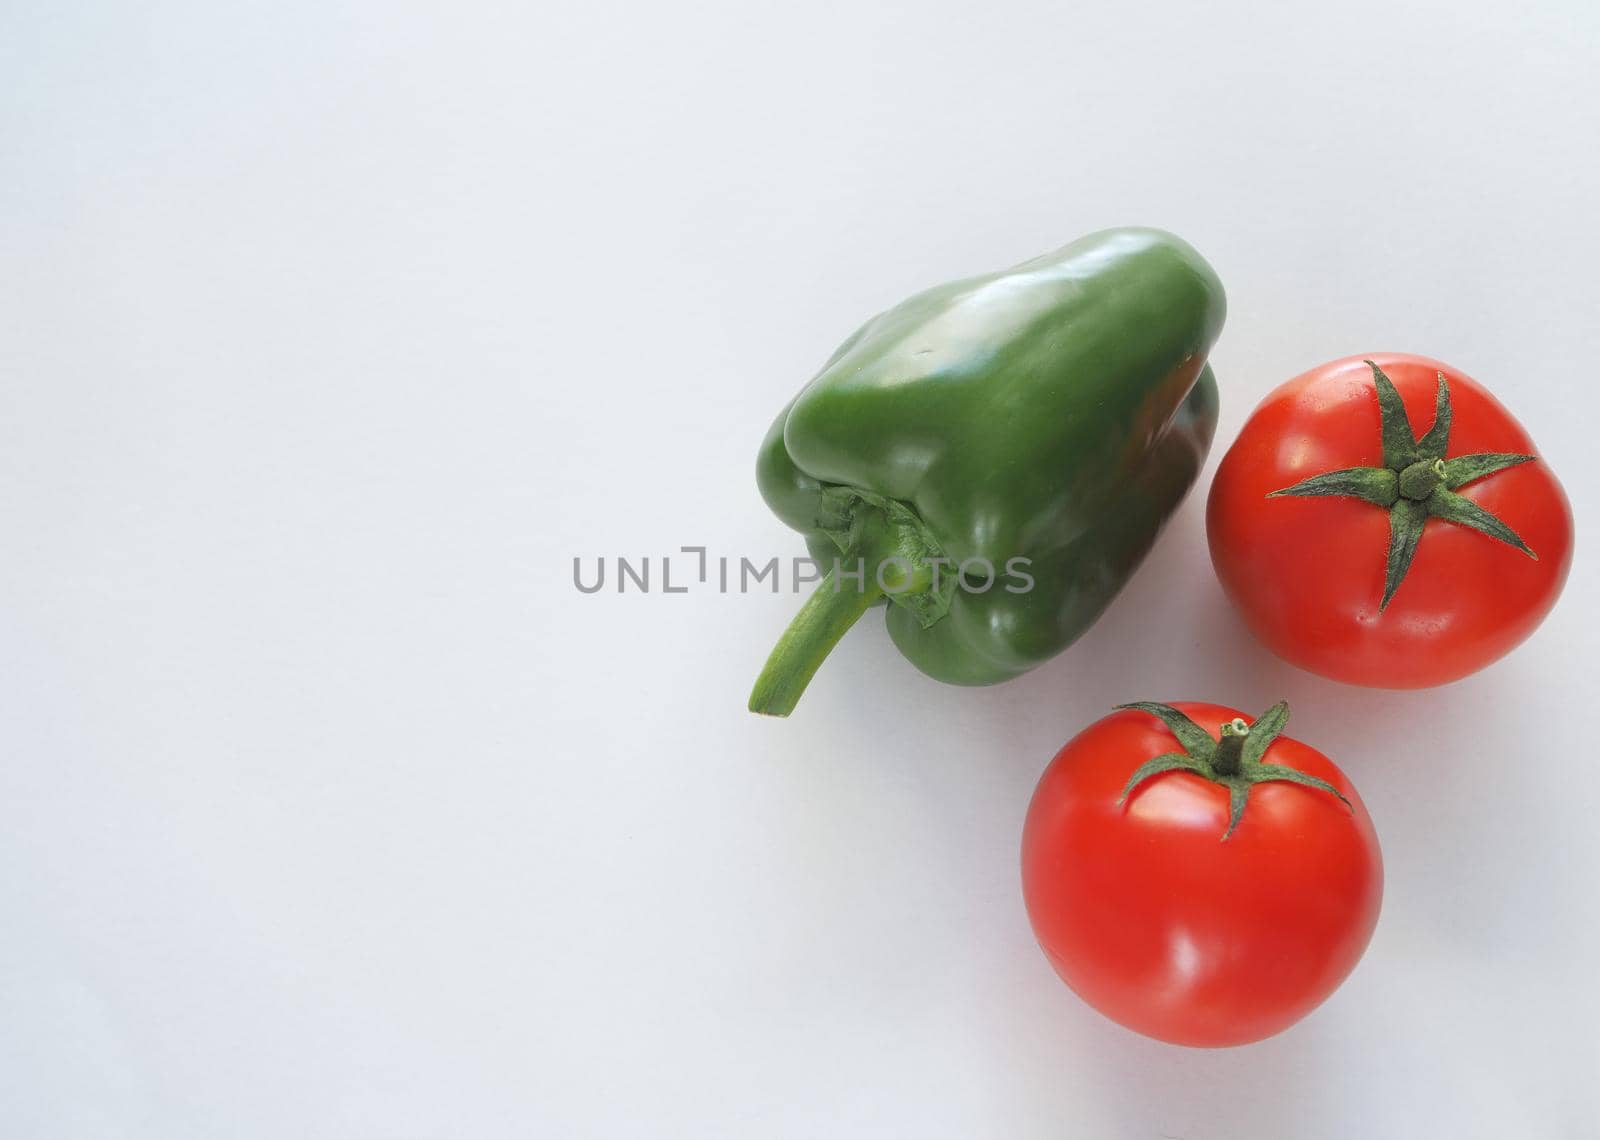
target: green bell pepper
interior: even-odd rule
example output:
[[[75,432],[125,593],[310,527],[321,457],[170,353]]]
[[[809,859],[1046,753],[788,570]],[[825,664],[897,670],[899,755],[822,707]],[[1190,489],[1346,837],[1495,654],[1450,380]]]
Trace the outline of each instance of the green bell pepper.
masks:
[[[1096,620],[1143,558],[1203,464],[1216,424],[1217,390],[1206,359],[1224,321],[1225,295],[1216,274],[1190,246],[1164,231],[1130,228],[1103,231],[1010,269],[922,292],[870,320],[845,342],[775,422],[760,451],[757,474],[761,494],[780,520],[804,534],[813,557],[830,568],[774,649],[749,699],[751,711],[786,716],[838,638],[874,603],[886,597],[891,640],[920,670],[941,681],[980,686],[1015,677],[1063,650]]]

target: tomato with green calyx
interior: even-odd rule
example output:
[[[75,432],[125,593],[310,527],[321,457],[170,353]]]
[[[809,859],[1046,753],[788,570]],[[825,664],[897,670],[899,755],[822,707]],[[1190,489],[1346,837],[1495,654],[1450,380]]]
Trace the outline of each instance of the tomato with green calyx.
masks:
[[[1492,663],[1530,635],[1554,605],[1567,576],[1572,552],[1572,517],[1563,489],[1518,422],[1476,381],[1438,361],[1398,353],[1333,361],[1284,384],[1262,401],[1223,460],[1210,492],[1206,518],[1212,558],[1223,588],[1259,641],[1292,664],[1344,682],[1390,688],[1424,688],[1459,679]]]
[[[1281,734],[1290,713],[1279,703],[1251,723],[1235,709],[1204,703],[1158,704],[1140,701],[1100,720],[1066,744],[1043,774],[1028,810],[1022,845],[1023,892],[1036,938],[1060,977],[1083,999],[1114,1021],[1159,1040],[1191,1046],[1235,1046],[1276,1034],[1306,1015],[1336,988],[1360,959],[1376,925],[1382,893],[1382,860],[1374,827],[1356,791],[1341,771],[1320,752]]]

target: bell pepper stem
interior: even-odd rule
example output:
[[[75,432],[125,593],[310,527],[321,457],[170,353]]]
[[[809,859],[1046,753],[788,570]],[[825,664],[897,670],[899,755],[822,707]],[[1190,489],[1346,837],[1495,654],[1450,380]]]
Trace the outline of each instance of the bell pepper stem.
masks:
[[[883,592],[871,570],[862,576],[864,581],[843,586],[839,576],[840,564],[836,561],[779,639],[755,683],[748,706],[751,712],[774,716],[787,716],[793,711],[811,679],[838,641]]]

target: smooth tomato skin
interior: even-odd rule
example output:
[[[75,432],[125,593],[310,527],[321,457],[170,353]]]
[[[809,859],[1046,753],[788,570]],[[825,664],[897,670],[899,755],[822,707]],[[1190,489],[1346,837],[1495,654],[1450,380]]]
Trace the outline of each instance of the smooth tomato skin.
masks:
[[[1229,798],[1226,788],[1188,772],[1169,772],[1148,780],[1120,807],[1117,800],[1133,771],[1147,759],[1180,748],[1168,729],[1150,714],[1124,709],[1089,726],[1058,753],[1041,778],[1028,811],[1022,842],[1023,892],[1036,938],[1060,977],[1091,1006],[1130,1029],[1173,1044],[1212,1047],[1245,1044],[1280,1032],[1310,1012],[1338,986],[1359,960],[1376,926],[1382,894],[1382,862],[1376,833],[1361,800],[1342,772],[1321,753],[1286,736],[1267,749],[1266,762],[1290,766],[1328,781],[1350,800],[1353,810],[1325,792],[1278,781],[1254,786],[1241,820],[1225,842]],[[1208,703],[1177,702],[1176,707],[1211,732],[1241,713]]]
[[[1474,530],[1429,519],[1409,571],[1387,609],[1380,612],[1389,536],[1388,512],[1351,498],[1267,498],[1267,494],[1329,470],[1381,464],[1380,414],[1371,370],[1359,356],[1322,365],[1280,386],[1261,402],[1222,461],[1207,500],[1207,525],[1212,561],[1225,592],[1257,639],[1283,659],[1312,672],[1348,683],[1396,689],[1429,687],[1457,680],[1494,662],[1528,637],[1550,611],[1560,593],[1572,562],[1573,522],[1566,494],[1543,458],[1488,476],[1459,490],[1511,526],[1538,555],[1537,561]],[[1433,425],[1437,371],[1447,377],[1454,408],[1448,457],[1477,452],[1539,453],[1520,424],[1476,381],[1438,360],[1382,352],[1371,356],[1394,382],[1417,434]]]

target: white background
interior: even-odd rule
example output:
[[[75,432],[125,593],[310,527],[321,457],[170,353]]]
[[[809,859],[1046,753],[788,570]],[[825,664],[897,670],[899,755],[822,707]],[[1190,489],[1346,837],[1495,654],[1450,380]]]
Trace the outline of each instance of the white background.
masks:
[[[1584,537],[1593,521],[1600,18],[1596,4],[1117,2],[709,4],[37,3],[0,11],[0,978],[0,1137],[49,1138],[992,1136],[1210,1140],[1597,1135],[1600,760],[1592,732],[1597,579]],[[900,659],[874,616],[847,637],[789,722],[747,715],[746,691],[796,597],[577,593],[573,556],[662,555],[694,543],[737,558],[801,551],[755,494],[752,456],[774,413],[859,320],[922,286],[1020,261],[1096,228],[1132,222],[1176,230],[1214,262],[1232,308],[1218,351],[1224,445],[1268,388],[1326,358],[1385,349],[1439,355],[1490,385],[1522,418],[1574,498],[1581,544],[1565,598],[1543,630],[1504,663],[1445,690],[1404,694],[1349,689],[1291,670],[1248,641],[1212,578],[1196,494],[1110,614],[1072,650],[1025,678],[987,691],[939,687]],[[1210,1053],[1157,1045],[1105,1022],[1060,985],[1033,944],[1018,892],[1018,830],[1034,780],[1061,742],[1122,699],[1190,697],[1256,710],[1289,697],[1292,734],[1322,747],[1358,782],[1385,841],[1384,915],[1364,963],[1324,1008],[1275,1041]]]

